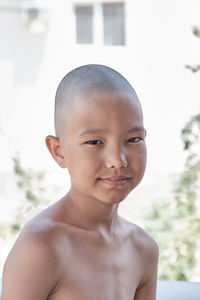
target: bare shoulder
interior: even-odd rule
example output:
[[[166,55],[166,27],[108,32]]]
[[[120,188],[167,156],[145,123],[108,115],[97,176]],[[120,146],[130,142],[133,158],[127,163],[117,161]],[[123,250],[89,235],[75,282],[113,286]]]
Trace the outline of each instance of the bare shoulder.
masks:
[[[147,299],[152,300],[156,300],[157,271],[159,251],[158,246],[156,242],[145,230],[138,226],[132,223],[128,222],[124,220],[125,221],[125,225],[128,229],[129,234],[128,234],[131,245],[132,253],[133,253],[132,260],[134,271],[136,271],[138,276],[138,282],[136,290],[134,300],[145,300]]]
[[[158,245],[151,235],[149,235],[145,230],[138,226],[134,224],[133,225],[134,238],[133,240],[136,244],[139,249],[146,259],[155,260],[159,259],[158,258],[159,253],[159,249]]]
[[[125,225],[128,228],[130,239],[134,248],[143,256],[144,256],[144,258],[152,260],[153,259],[157,260],[159,253],[159,249],[158,245],[151,235],[149,235],[144,229],[137,225],[132,223],[125,220],[123,220]]]
[[[55,240],[59,229],[59,222],[50,214],[51,208],[51,207],[43,211],[28,222],[24,227],[16,241],[11,251],[11,254],[15,252],[20,248],[21,251],[29,249],[30,253],[37,251],[40,256],[45,255],[56,255],[56,244]]]
[[[47,299],[47,297],[56,287],[59,281],[60,274],[59,263],[59,257],[56,245],[56,240],[58,228],[58,224],[50,217],[48,213],[44,213],[37,216],[26,224],[16,241],[8,256],[4,267],[3,276],[2,300],[13,299],[28,299],[33,300],[38,299]]]

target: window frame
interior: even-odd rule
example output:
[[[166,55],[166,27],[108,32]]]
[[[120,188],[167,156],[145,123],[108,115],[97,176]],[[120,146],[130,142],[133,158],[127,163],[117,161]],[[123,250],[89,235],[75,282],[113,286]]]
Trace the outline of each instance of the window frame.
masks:
[[[75,1],[72,1],[72,8],[74,16],[74,34],[75,36],[74,41],[77,46],[86,46],[90,47],[92,46],[113,47],[124,47],[127,45],[126,42],[126,11],[126,0],[101,0],[103,1],[97,0],[79,0]],[[122,44],[114,44],[106,45],[104,42],[104,31],[103,4],[113,4],[116,3],[122,3],[124,6],[124,43]],[[93,15],[92,19],[92,23],[93,29],[92,28],[93,36],[93,43],[77,43],[77,38],[76,17],[76,7],[79,6],[92,6]]]

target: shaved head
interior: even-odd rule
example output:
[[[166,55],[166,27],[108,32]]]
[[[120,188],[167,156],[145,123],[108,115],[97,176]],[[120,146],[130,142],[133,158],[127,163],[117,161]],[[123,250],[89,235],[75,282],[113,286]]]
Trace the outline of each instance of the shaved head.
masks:
[[[71,113],[74,106],[79,100],[83,101],[88,98],[93,94],[98,93],[121,93],[131,95],[138,99],[136,94],[133,88],[130,84],[120,73],[109,67],[102,65],[93,64],[89,64],[77,68],[68,73],[62,80],[59,85],[56,92],[55,103],[55,131],[57,137],[62,137],[63,129],[66,125],[66,123],[70,118]]]

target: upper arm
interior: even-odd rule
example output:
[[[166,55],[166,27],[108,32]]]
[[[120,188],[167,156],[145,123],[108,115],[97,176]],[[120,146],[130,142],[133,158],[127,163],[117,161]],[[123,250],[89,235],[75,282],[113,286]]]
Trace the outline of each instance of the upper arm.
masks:
[[[157,277],[157,268],[158,262],[159,250],[157,245],[155,241],[150,238],[149,243],[150,241],[149,246],[147,250],[147,255],[145,255],[144,260],[144,274],[142,282],[141,282],[136,291],[135,295],[134,300],[155,300],[156,298]]]
[[[57,282],[58,278],[58,274],[56,270],[56,260],[55,256],[49,247],[47,247],[40,237],[32,235],[26,235],[26,233],[24,237],[23,234],[17,241],[10,253],[5,264],[3,273],[2,286],[2,291],[1,300],[45,300],[55,286]]]

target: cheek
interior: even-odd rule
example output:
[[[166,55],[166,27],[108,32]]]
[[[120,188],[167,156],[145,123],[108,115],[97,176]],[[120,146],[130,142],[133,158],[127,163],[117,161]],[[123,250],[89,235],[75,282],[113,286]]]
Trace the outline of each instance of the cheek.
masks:
[[[68,157],[66,158],[66,162],[69,173],[71,176],[80,177],[83,182],[85,178],[94,175],[94,171],[97,171],[99,167],[101,164],[101,159],[99,155],[97,155],[97,151],[91,150],[93,149],[84,148],[78,149],[69,149],[72,151],[68,151]]]
[[[147,157],[147,151],[146,144],[144,144],[141,150],[141,155],[140,153],[141,159],[141,160],[144,166],[146,167]]]
[[[131,154],[130,158],[131,164],[135,170],[136,169],[139,173],[139,171],[143,174],[145,170],[146,166],[147,158],[147,153],[146,144],[144,143],[140,145],[138,145],[138,148],[134,150]]]

